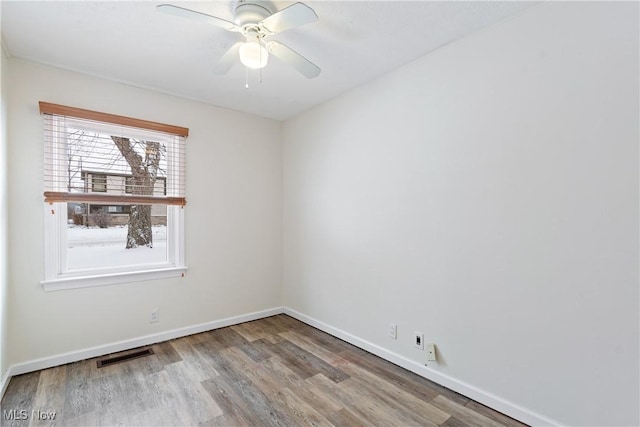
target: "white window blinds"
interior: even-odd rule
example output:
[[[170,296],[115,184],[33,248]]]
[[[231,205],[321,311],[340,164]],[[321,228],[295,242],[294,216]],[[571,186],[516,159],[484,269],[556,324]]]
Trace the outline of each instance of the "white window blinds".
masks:
[[[180,205],[186,205],[185,182],[185,142],[189,130],[185,128],[47,103],[40,101],[40,111],[44,119],[44,179],[45,189],[44,196],[46,202],[87,202]]]

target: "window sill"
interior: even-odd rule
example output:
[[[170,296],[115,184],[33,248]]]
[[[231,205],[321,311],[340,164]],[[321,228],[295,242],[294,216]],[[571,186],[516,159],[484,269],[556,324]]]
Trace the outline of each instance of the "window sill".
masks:
[[[91,276],[87,276],[64,278],[60,278],[52,280],[46,280],[41,282],[43,288],[46,292],[108,285],[119,284],[150,280],[178,277],[183,277],[187,269],[186,267],[172,267],[160,269],[120,273],[106,274]]]

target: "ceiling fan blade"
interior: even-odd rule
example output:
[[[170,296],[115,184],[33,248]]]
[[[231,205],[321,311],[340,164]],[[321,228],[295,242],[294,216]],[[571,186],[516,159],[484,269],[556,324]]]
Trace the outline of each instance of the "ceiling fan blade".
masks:
[[[212,72],[217,75],[222,75],[226,74],[235,63],[238,62],[238,53],[240,46],[244,43],[238,42],[231,46],[227,52],[223,55],[213,69]]]
[[[272,34],[278,33],[298,26],[317,21],[318,18],[314,10],[302,3],[294,3],[294,4],[271,15],[260,22],[260,26]]]
[[[227,20],[203,13],[188,9],[168,4],[161,4],[156,7],[159,12],[191,19],[193,19],[220,27],[233,32],[241,32],[241,28],[234,23]]]
[[[270,53],[277,58],[291,66],[308,78],[315,78],[320,74],[321,70],[318,66],[314,64],[290,48],[276,41],[269,41],[266,46],[269,53]]]

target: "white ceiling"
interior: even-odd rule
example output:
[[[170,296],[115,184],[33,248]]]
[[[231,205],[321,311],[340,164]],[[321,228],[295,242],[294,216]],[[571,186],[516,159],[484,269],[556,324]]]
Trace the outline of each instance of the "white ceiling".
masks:
[[[233,6],[231,1],[1,1],[1,36],[9,55],[93,75],[270,118],[284,120],[415,59],[437,48],[520,12],[534,3],[527,2],[332,1],[303,1],[318,14],[320,20],[270,37],[287,45],[321,67],[320,77],[307,79],[276,59],[271,59],[262,74],[262,84],[256,71],[250,73],[250,89],[245,89],[245,69],[238,62],[226,76],[214,75],[211,71],[217,60],[241,36],[201,22],[159,13],[154,9],[157,4],[170,3],[233,21]],[[295,1],[276,1],[271,3],[278,11]]]

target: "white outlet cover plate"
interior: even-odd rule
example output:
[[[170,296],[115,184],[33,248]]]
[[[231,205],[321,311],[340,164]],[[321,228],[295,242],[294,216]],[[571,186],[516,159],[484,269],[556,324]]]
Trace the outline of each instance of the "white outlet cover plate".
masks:
[[[435,344],[434,344],[431,343],[426,345],[427,357],[427,361],[436,361],[436,355]]]
[[[389,326],[389,336],[394,339],[397,339],[397,324],[394,323],[390,323]]]

